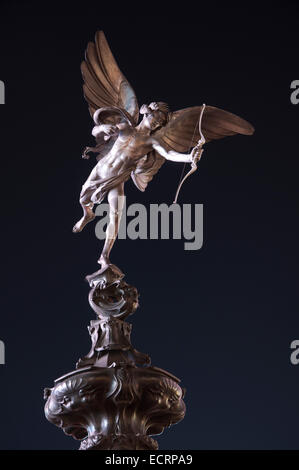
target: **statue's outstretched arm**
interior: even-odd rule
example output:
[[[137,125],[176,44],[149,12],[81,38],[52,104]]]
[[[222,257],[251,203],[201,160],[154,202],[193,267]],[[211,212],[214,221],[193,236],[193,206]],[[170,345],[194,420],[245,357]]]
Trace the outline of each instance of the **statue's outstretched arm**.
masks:
[[[153,142],[153,148],[163,157],[168,160],[176,162],[191,163],[193,160],[193,152],[186,154],[177,152],[173,150],[168,151],[157,142]]]

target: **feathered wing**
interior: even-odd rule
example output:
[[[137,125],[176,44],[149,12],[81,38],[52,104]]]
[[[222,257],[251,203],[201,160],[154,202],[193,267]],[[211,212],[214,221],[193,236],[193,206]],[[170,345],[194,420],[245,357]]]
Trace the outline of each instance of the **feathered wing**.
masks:
[[[84,81],[83,89],[85,98],[88,102],[90,114],[93,115],[96,110],[103,107],[109,107],[113,106],[124,109],[132,118],[135,125],[138,123],[139,115],[139,109],[136,97],[133,89],[120,70],[109,47],[103,31],[98,31],[95,36],[95,43],[90,42],[87,47],[84,60],[81,65],[81,69]]]
[[[148,184],[153,178],[153,177],[158,171],[161,167],[165,161],[165,158],[161,156],[154,150],[148,154],[138,161],[138,163],[135,169],[131,174],[132,179],[135,184],[140,191],[145,191]]]
[[[155,138],[167,149],[183,153],[188,152],[196,145],[200,137],[198,124],[202,106],[196,106],[177,111],[172,114],[167,125],[155,133]],[[202,118],[201,129],[206,141],[207,142],[229,136],[240,134],[251,135],[254,131],[253,126],[243,119],[231,113],[212,106],[206,106]]]
[[[183,109],[171,113],[169,121],[166,126],[155,132],[154,137],[162,146],[168,150],[173,150],[183,153],[189,152],[197,143],[200,137],[199,130],[199,120],[202,109],[202,105]],[[203,115],[201,128],[206,142],[237,134],[251,135],[254,131],[252,125],[243,119],[231,113],[215,107],[210,106],[206,106]],[[153,151],[140,160],[135,170],[131,175],[135,184],[141,191],[145,190],[148,184],[161,167],[165,160],[155,151]]]

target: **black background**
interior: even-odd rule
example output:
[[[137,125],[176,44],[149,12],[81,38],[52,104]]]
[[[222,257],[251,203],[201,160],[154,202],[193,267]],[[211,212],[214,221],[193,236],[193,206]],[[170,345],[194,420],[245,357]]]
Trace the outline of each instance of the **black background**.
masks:
[[[98,268],[96,263],[102,244],[95,236],[92,223],[79,235],[72,234],[72,226],[81,215],[78,198],[81,187],[95,162],[80,159],[82,148],[93,143],[91,135],[92,122],[82,95],[82,80],[79,67],[87,43],[98,29],[103,29],[120,68],[133,86],[140,104],[161,100],[168,102],[172,110],[205,103],[236,113],[251,122],[257,128],[253,137],[237,136],[208,144],[198,170],[183,187],[179,203],[204,203],[204,245],[200,251],[183,251],[183,241],[119,240],[112,251],[112,260],[126,272],[126,281],[137,286],[140,293],[140,308],[130,320],[133,325],[133,343],[136,348],[151,355],[153,365],[161,367],[181,378],[186,394],[187,413],[185,419],[158,438],[161,449],[298,449],[299,391],[299,369],[290,364],[290,342],[299,337],[298,292],[298,129],[299,107],[290,103],[290,83],[299,78],[298,55],[298,8],[294,2],[282,7],[266,4],[246,8],[185,3],[164,10],[150,3],[119,9],[117,3],[41,4],[11,2],[1,2],[0,35],[0,78],[6,84],[6,104],[0,106],[2,277],[0,337],[6,344],[6,364],[0,367],[0,449],[74,449],[79,445],[45,420],[43,412],[42,388],[52,385],[54,379],[73,369],[76,361],[90,349],[86,326],[94,315],[87,303],[88,286],[83,277]],[[182,166],[168,161],[143,194],[130,181],[126,185],[127,203],[172,203]]]

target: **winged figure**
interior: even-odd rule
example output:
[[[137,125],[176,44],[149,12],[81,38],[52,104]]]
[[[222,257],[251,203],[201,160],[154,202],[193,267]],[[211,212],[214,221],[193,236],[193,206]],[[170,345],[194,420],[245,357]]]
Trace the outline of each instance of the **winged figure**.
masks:
[[[176,162],[191,163],[194,167],[201,154],[203,144],[213,140],[237,134],[251,135],[254,131],[253,126],[243,119],[231,113],[212,106],[195,106],[171,112],[165,102],[153,102],[148,105],[143,104],[140,109],[133,89],[120,70],[111,52],[103,31],[97,31],[94,43],[89,42],[81,69],[84,82],[83,86],[84,96],[88,103],[90,113],[94,122],[92,133],[96,141],[95,147],[85,147],[82,157],[89,158],[89,152],[96,153],[98,162],[82,187],[80,201],[83,211],[83,216],[75,225],[73,229],[75,233],[80,232],[88,222],[94,219],[93,205],[101,203],[107,195],[110,211],[105,242],[101,255],[98,261],[102,269],[110,265],[110,252],[117,236],[123,206],[124,183],[131,177],[138,189],[143,192],[166,159]]]

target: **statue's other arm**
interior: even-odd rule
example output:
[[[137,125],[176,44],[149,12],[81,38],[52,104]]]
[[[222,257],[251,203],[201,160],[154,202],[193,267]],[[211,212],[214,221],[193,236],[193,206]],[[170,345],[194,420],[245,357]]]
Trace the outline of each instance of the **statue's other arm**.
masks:
[[[119,130],[116,126],[109,124],[101,124],[93,127],[92,132],[92,134],[95,138],[97,142],[98,142],[96,147],[85,147],[82,156],[83,159],[89,159],[89,157],[88,153],[90,152],[99,153],[102,148],[104,142],[109,140],[111,136],[112,136],[119,132]]]
[[[115,125],[107,124],[101,124],[93,127],[92,131],[92,135],[96,138],[101,134],[105,134],[106,136],[110,136],[115,134],[118,130],[116,126]]]

